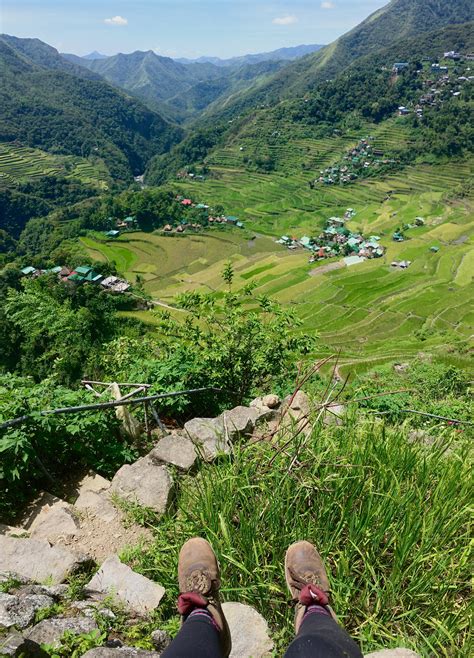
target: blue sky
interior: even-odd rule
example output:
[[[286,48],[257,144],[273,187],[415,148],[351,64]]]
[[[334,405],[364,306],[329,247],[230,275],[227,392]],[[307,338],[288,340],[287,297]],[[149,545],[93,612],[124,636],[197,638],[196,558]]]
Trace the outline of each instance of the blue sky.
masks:
[[[253,52],[269,51],[285,46],[313,43],[329,43],[383,5],[389,0],[110,0],[0,0],[0,31],[20,37],[37,37],[64,52],[71,52],[82,55],[94,50],[109,54],[154,49],[157,53],[175,57],[196,57],[202,55],[226,57]]]

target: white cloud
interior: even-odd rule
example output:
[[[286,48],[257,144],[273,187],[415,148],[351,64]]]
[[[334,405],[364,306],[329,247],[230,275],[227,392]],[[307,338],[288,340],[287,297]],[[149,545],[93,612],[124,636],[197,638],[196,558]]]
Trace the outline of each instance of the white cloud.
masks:
[[[108,24],[109,25],[120,26],[124,26],[128,24],[128,19],[124,18],[118,15],[111,18],[108,18],[104,19],[104,23]]]
[[[272,23],[276,25],[284,25],[282,26],[290,25],[294,24],[298,22],[298,18],[296,16],[292,15],[288,15],[281,17],[277,17],[273,19]]]
[[[325,10],[335,9],[335,3],[330,0],[326,0],[321,3],[321,8]]]

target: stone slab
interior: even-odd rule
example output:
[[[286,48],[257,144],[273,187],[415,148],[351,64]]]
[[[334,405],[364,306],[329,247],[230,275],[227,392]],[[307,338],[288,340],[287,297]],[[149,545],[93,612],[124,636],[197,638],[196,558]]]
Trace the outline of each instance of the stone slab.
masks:
[[[62,505],[58,505],[39,515],[32,524],[30,528],[30,535],[32,539],[45,540],[53,544],[63,541],[68,541],[74,537],[78,532],[80,528],[79,522],[71,506],[66,507]]]
[[[111,490],[119,496],[162,514],[166,511],[171,497],[173,482],[170,474],[165,466],[157,464],[147,456],[130,465],[125,465],[117,471],[112,481]]]
[[[108,490],[111,486],[111,482],[98,474],[92,471],[90,471],[78,482],[75,488],[76,494],[80,496],[82,493],[89,492],[100,493]]]
[[[86,589],[91,592],[96,592],[114,597],[130,611],[140,614],[147,614],[158,607],[165,593],[166,589],[134,571],[129,567],[121,562],[117,556],[112,556],[106,560],[88,584]]]
[[[232,638],[232,650],[229,658],[266,658],[272,656],[273,646],[273,642],[270,636],[268,625],[264,618],[252,607],[239,603],[231,602],[222,604],[223,610],[229,626]]]
[[[97,517],[106,523],[110,523],[118,517],[119,512],[108,498],[106,492],[98,492],[91,490],[86,490],[81,492],[79,496],[74,504],[74,508],[80,511]]]
[[[0,656],[5,657],[9,656],[14,657],[20,656],[23,649],[24,643],[24,639],[23,635],[17,632],[13,631],[8,635],[4,638],[0,638]]]
[[[163,437],[149,454],[151,459],[167,463],[175,466],[181,470],[186,471],[190,470],[194,465],[197,459],[197,455],[195,447],[193,443],[188,437],[180,435],[176,433]]]
[[[211,462],[220,454],[231,454],[231,446],[225,435],[225,427],[221,416],[217,418],[195,418],[189,421],[184,425],[184,429],[191,440],[197,447],[198,453],[200,453],[205,461]]]
[[[61,638],[66,631],[79,635],[97,630],[99,633],[97,624],[93,619],[80,617],[74,618],[53,618],[44,620],[37,624],[28,634],[25,638],[25,643],[27,650],[27,655],[35,655],[42,644],[47,644],[57,648],[60,644]]]
[[[18,575],[22,577],[40,583],[48,582],[54,585],[61,583],[88,560],[87,556],[75,553],[58,546],[50,546],[49,542],[30,539],[22,539],[0,536],[0,571]]]

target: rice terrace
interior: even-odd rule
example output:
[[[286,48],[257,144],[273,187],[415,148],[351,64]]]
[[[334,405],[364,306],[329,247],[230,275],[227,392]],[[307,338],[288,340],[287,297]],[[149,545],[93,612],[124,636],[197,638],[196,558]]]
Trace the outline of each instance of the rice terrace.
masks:
[[[221,203],[245,221],[245,229],[213,229],[194,235],[164,235],[160,230],[150,234],[134,232],[106,242],[102,236],[80,239],[92,257],[115,262],[119,270],[132,280],[137,273],[144,278],[146,290],[153,298],[172,305],[175,294],[189,289],[216,290],[222,285],[220,274],[229,258],[234,264],[237,284],[256,283],[256,293],[269,295],[294,308],[304,321],[303,330],[320,336],[320,349],[324,352],[341,352],[341,371],[363,370],[380,363],[407,359],[426,349],[435,349],[445,361],[463,361],[446,353],[447,336],[461,345],[469,345],[474,314],[471,296],[473,245],[474,218],[471,192],[459,200],[453,200],[472,178],[474,163],[466,161],[411,166],[381,179],[370,179],[348,186],[311,190],[306,183],[307,175],[282,173],[264,174],[249,172],[242,165],[242,153],[234,143],[224,151],[213,155],[208,164],[217,175],[203,182],[181,183],[177,187],[192,197],[212,204]],[[349,205],[356,213],[349,226],[365,234],[379,234],[387,248],[384,258],[318,275],[318,268],[324,263],[309,264],[307,254],[300,251],[291,253],[275,242],[284,233],[299,236],[317,232],[330,215],[343,215]],[[286,163],[291,159],[312,157],[322,168],[355,141],[353,136],[350,141],[341,139],[293,141],[279,148],[278,159]],[[425,217],[426,225],[406,230],[407,241],[398,244],[391,239],[395,227],[412,223],[417,215]],[[403,133],[403,124],[397,128],[384,126],[375,143],[380,145],[399,141]],[[405,260],[413,262],[407,271],[394,270],[390,263]],[[140,317],[153,323],[153,316],[140,312]]]

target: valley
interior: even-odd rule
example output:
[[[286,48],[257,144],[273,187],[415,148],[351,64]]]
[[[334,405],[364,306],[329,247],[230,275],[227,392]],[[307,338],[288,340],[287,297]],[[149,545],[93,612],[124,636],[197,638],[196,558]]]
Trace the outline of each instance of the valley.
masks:
[[[268,125],[264,114],[239,135],[239,139],[216,152],[205,162],[210,171],[205,181],[179,181],[175,188],[195,200],[213,205],[220,204],[242,220],[245,229],[208,229],[196,235],[124,234],[114,242],[81,238],[92,258],[113,260],[132,282],[137,274],[143,276],[146,291],[154,298],[172,305],[176,295],[187,290],[219,290],[224,287],[220,275],[229,259],[235,267],[235,286],[241,287],[252,281],[258,294],[267,295],[294,309],[303,321],[301,331],[319,336],[317,355],[341,352],[341,372],[354,374],[386,362],[409,360],[428,350],[442,360],[470,368],[469,349],[473,324],[471,259],[474,252],[474,200],[470,186],[474,171],[473,160],[448,161],[436,164],[416,163],[384,177],[362,180],[346,186],[309,187],[308,162],[312,171],[334,164],[362,135],[372,135],[374,148],[386,149],[410,144],[410,135],[403,118],[390,120],[380,126],[366,125],[363,130],[341,138],[311,139],[306,128],[301,138],[287,138],[285,122]],[[319,266],[324,271],[325,261],[310,265],[308,250],[289,251],[275,242],[282,235],[318,235],[329,216],[343,216],[349,206],[357,213],[347,226],[365,235],[379,235],[387,251],[383,258],[317,275]],[[243,161],[245,154],[258,149],[265,136],[277,132],[279,138],[266,148],[284,170],[270,173],[250,172]],[[405,242],[395,242],[392,237],[397,228],[414,222],[417,215],[424,218],[426,226],[407,229]],[[413,261],[406,271],[392,267],[392,261]],[[153,324],[153,313],[137,312],[142,319]]]

